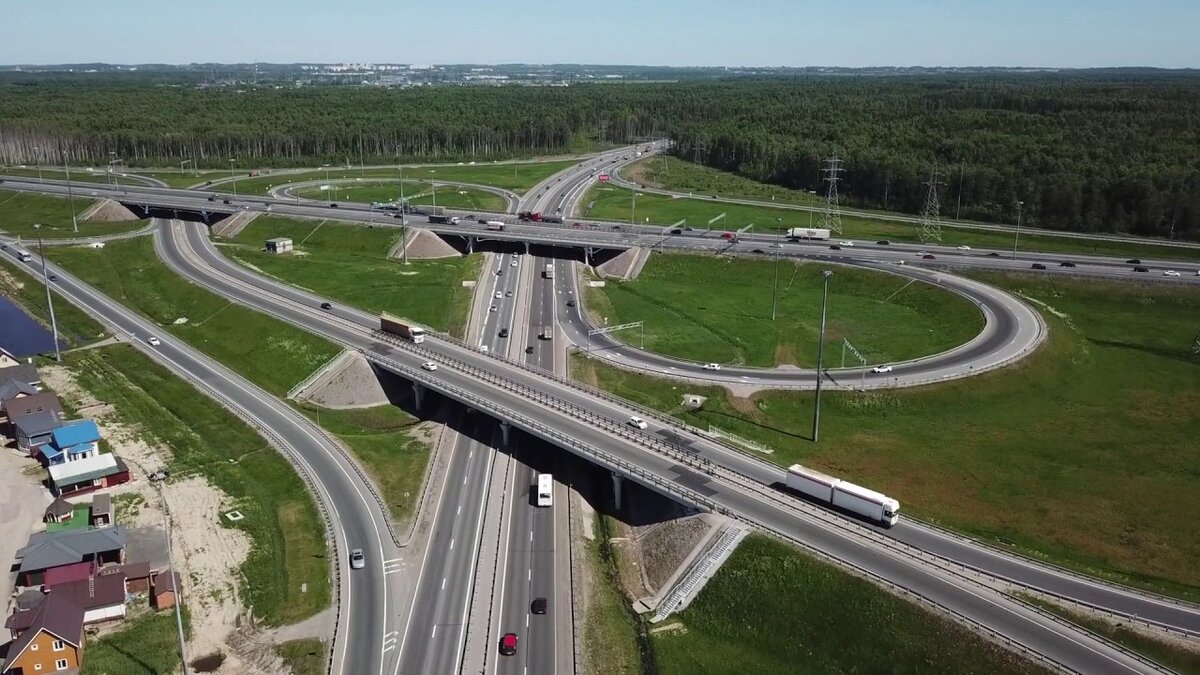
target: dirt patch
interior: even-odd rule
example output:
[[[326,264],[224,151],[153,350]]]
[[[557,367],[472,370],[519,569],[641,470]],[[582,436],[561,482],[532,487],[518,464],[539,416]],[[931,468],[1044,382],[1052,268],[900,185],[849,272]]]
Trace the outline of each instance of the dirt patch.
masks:
[[[757,418],[759,412],[755,398],[755,396],[729,396],[727,399],[729,405],[737,411],[752,418]]]
[[[658,593],[709,529],[708,523],[701,516],[690,516],[678,520],[666,522],[652,529],[640,538],[638,546],[644,572],[651,593]]]
[[[434,232],[421,229],[410,229],[406,244],[408,259],[434,259],[454,257],[461,257],[461,253]],[[394,258],[401,257],[403,252],[399,243],[389,255]]]
[[[315,387],[311,387],[295,396],[298,401],[308,401],[330,409],[341,409],[364,408],[387,404],[390,400],[371,364],[360,354],[354,353],[345,357],[342,364],[330,373],[317,379]]]
[[[139,220],[138,216],[133,213],[126,207],[115,201],[104,198],[86,212],[83,219],[92,222],[121,222]]]
[[[787,365],[797,365],[797,357],[795,351],[795,345],[790,343],[781,342],[776,345],[774,353],[774,363],[776,366]]]

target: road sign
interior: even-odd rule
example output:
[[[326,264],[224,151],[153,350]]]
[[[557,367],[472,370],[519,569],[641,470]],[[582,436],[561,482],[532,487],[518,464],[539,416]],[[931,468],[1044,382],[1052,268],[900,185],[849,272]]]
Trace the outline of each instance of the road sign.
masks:
[[[610,178],[609,174],[604,173],[600,173],[597,179],[601,182],[608,182]]]

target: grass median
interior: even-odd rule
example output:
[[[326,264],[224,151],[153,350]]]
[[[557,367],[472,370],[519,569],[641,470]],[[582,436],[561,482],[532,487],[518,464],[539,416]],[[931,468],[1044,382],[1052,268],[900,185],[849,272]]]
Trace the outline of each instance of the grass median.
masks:
[[[233,524],[222,520],[220,525],[244,530],[253,545],[241,569],[243,576],[241,594],[246,604],[269,625],[286,625],[313,615],[328,605],[330,598],[328,550],[314,501],[291,465],[252,428],[183,380],[128,345],[72,353],[67,359],[80,385],[101,400],[111,404],[121,421],[137,429],[151,443],[171,448],[173,457],[169,466],[174,477],[201,474],[227,495],[246,517]]]
[[[1088,573],[1194,600],[1200,599],[1200,524],[1178,515],[1200,508],[1200,490],[1193,479],[1200,417],[1200,364],[1188,358],[1200,314],[1200,291],[1163,285],[1053,279],[1026,275],[979,274],[980,279],[1023,294],[1040,304],[1050,329],[1048,341],[1037,353],[1009,368],[964,380],[915,389],[858,394],[829,392],[823,399],[821,443],[811,444],[812,394],[774,391],[737,399],[721,389],[643,376],[575,356],[575,376],[703,427],[713,425],[774,448],[768,459],[784,466],[798,461],[897,497],[907,512]],[[691,412],[680,405],[685,392],[709,396],[702,408]]]
[[[110,222],[84,221],[77,217],[93,205],[93,197],[77,195],[74,200],[74,208],[79,229],[76,233],[72,220],[72,200],[65,197],[0,190],[0,233],[14,237],[22,237],[23,245],[33,250],[37,245],[38,231],[32,225],[42,223],[41,234],[44,239],[77,238],[108,235],[140,229],[146,225],[145,221],[137,220]]]
[[[733,231],[754,224],[752,233],[778,233],[793,227],[820,227],[821,214],[802,210],[765,206],[725,203],[709,198],[681,198],[642,192],[634,199],[633,190],[611,185],[595,185],[581,199],[581,217],[631,222],[631,213],[636,223],[671,224],[686,218],[687,225],[701,230],[709,227],[708,222],[724,213],[725,217],[711,226],[716,232]],[[1103,255],[1200,261],[1200,249],[1156,245],[1152,243],[1088,240],[1037,234],[1023,230],[1017,243],[1019,251]],[[832,239],[885,240],[920,244],[918,225],[913,223],[843,216],[840,221],[844,232]],[[1011,252],[1014,244],[1014,234],[953,227],[943,223],[941,246],[966,246]]]
[[[224,247],[226,254],[241,263],[292,284],[309,289],[333,300],[373,312],[386,311],[456,335],[464,332],[473,289],[463,287],[462,281],[477,279],[483,258],[478,255],[431,260],[414,260],[408,265],[386,255],[402,234],[398,227],[372,227],[329,221],[291,219],[259,216],[232,240],[236,246]],[[297,253],[282,255],[269,254],[262,250],[265,239],[280,236],[292,237]]]
[[[826,366],[839,367],[841,342],[847,340],[872,364],[908,359],[945,351],[969,341],[983,329],[983,316],[973,302],[932,285],[885,273],[855,268],[785,260],[778,263],[777,319],[771,319],[776,263],[755,259],[654,253],[636,281],[609,282],[603,287],[586,289],[586,307],[598,324],[617,325],[642,320],[646,349],[691,360],[756,366],[795,365],[815,368],[822,298],[822,269],[834,269],[829,285]],[[613,335],[636,346],[642,336],[635,328]],[[850,352],[848,366],[859,365]]]
[[[1000,673],[1009,674],[1044,673],[1048,671],[945,618],[937,616],[870,583],[810,557],[789,546],[761,535],[751,535],[740,545],[687,609],[665,621],[664,628],[651,633],[657,671],[662,675],[719,675],[752,672],[765,675],[773,673]]]

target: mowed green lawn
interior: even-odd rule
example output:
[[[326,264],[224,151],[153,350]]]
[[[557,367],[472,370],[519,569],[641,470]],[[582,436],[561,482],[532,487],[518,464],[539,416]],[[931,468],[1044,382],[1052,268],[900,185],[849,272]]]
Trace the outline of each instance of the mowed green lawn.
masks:
[[[847,339],[872,364],[908,359],[944,351],[969,341],[983,329],[983,316],[972,302],[942,289],[895,275],[850,267],[783,260],[778,263],[779,290],[776,320],[771,320],[772,291],[777,263],[755,259],[676,254],[654,254],[638,278],[628,282],[609,282],[602,288],[587,288],[585,305],[597,323],[611,325],[644,321],[645,349],[696,361],[763,366],[790,364],[815,368],[820,324],[823,268],[834,270],[829,285],[826,365],[839,368],[842,340]],[[636,346],[641,336],[636,328],[613,335]],[[845,365],[858,366],[854,359]]]
[[[67,172],[62,169],[51,166],[44,166],[40,171],[35,167],[0,167],[0,175],[22,176],[36,178],[41,177],[47,180],[67,180]],[[72,170],[69,177],[72,182],[91,183],[106,183],[110,180],[107,174],[102,171]]]
[[[811,444],[812,394],[768,391],[749,398],[732,398],[722,389],[651,378],[576,358],[576,375],[621,395],[675,414],[701,428],[712,424],[775,448],[769,460],[784,465],[799,462],[877,489],[898,499],[906,512],[1091,573],[1187,598],[1200,599],[1200,522],[1180,515],[1200,509],[1200,488],[1195,479],[1200,453],[1200,363],[1188,359],[1200,314],[1200,291],[1155,284],[1126,284],[1089,280],[1055,280],[1025,275],[980,274],[981,279],[1048,303],[1049,340],[1038,352],[1012,367],[969,379],[917,389],[860,394],[827,392],[823,399],[821,443]],[[698,412],[681,409],[682,394],[697,393],[711,397]]]
[[[228,171],[212,169],[195,172],[191,171],[167,170],[144,170],[138,169],[127,173],[155,178],[164,182],[170,187],[183,188],[230,176]]]
[[[820,227],[821,213],[792,209],[723,203],[709,198],[678,198],[642,192],[632,201],[632,190],[615,186],[598,184],[589,189],[581,201],[580,217],[629,221],[632,211],[637,223],[670,224],[685,218],[690,227],[705,229],[709,220],[725,212],[725,219],[711,226],[716,232],[731,231],[753,224],[753,233],[776,233],[794,227]],[[1189,260],[1200,260],[1200,248],[1183,248],[1140,243],[1084,240],[1032,234],[1023,231],[1018,240],[1018,250]],[[883,240],[919,243],[918,225],[915,224],[842,216],[843,235],[833,235],[833,239]],[[967,245],[976,248],[1012,251],[1014,234],[973,230],[943,226],[941,246]]]
[[[979,636],[968,629],[771,538],[754,534],[745,539],[687,609],[659,625],[682,624],[683,629],[668,629],[652,634],[654,661],[660,675],[715,675],[815,673],[906,673],[919,674],[1000,673],[1009,674],[1048,673],[1045,669]]]
[[[425,261],[412,260],[406,267],[399,259],[388,258],[387,253],[402,235],[399,228],[369,227],[329,221],[291,219],[261,215],[253,221],[233,240],[237,246],[223,248],[230,257],[290,283],[312,290],[333,300],[374,312],[385,311],[405,317],[439,330],[462,334],[471,300],[471,289],[462,287],[462,281],[477,278],[482,258],[478,255]],[[292,237],[298,254],[286,255],[267,254],[262,249],[264,240],[279,236]]]
[[[503,212],[508,204],[500,195],[473,188],[440,184],[435,187],[428,183],[405,180],[405,200],[411,205],[434,205],[471,210]],[[328,190],[309,188],[299,190],[294,193],[303,198],[325,200],[333,202],[346,201],[366,203],[399,201],[399,186],[397,182],[364,181],[363,183],[341,184],[332,184]]]
[[[721,197],[807,205],[824,203],[822,195],[814,195],[804,190],[795,190],[759,182],[734,174],[721,171],[671,156],[658,155],[641,159],[622,170],[621,174],[624,178],[642,185],[680,192],[690,192],[703,199],[715,194]]]
[[[43,239],[99,236],[129,231],[143,228],[147,223],[140,220],[113,222],[92,222],[83,220],[77,217],[93,205],[93,198],[77,194],[73,202],[79,231],[74,231],[72,220],[71,200],[64,197],[0,190],[0,233],[15,237],[21,237],[30,246],[37,246],[37,230],[32,225],[40,223]]]
[[[340,351],[335,345],[276,319],[232,303],[179,277],[156,258],[151,237],[110,242],[106,248],[97,250],[75,247],[47,250],[47,256],[116,300],[136,309],[159,325],[162,332],[176,335],[276,395],[283,394]]]
[[[487,185],[517,191],[527,190],[545,178],[578,163],[575,159],[548,162],[410,167],[403,168],[403,178],[446,181]],[[249,178],[243,170],[242,177],[235,181],[240,194],[266,194],[271,187],[288,183],[303,182],[338,178],[399,180],[400,176],[396,168],[380,169],[348,169],[331,167],[328,172],[323,169],[300,172],[290,172]],[[223,192],[232,192],[234,182],[219,184],[213,188]]]
[[[242,567],[242,599],[268,625],[284,625],[311,616],[328,605],[330,597],[328,552],[322,526],[313,499],[291,465],[252,428],[216,402],[201,394],[191,383],[175,375],[130,346],[120,345],[72,353],[67,359],[82,386],[99,399],[114,406],[117,415],[149,441],[169,448],[173,456],[169,466],[173,478],[201,474],[231,499],[227,507],[241,511],[247,517],[232,524],[217,513],[209,514],[219,525],[243,530],[253,545]]]

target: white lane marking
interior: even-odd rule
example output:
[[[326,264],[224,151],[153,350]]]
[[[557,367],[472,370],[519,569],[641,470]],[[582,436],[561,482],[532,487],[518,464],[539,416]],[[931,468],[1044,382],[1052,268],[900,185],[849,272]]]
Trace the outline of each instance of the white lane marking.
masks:
[[[441,584],[441,590],[445,590],[447,582],[447,578],[445,577],[444,577]]]
[[[449,550],[453,550],[455,544],[455,540],[456,539],[452,538],[449,545]]]
[[[431,634],[431,639],[436,638],[436,634],[437,626],[436,623],[433,627]]]

